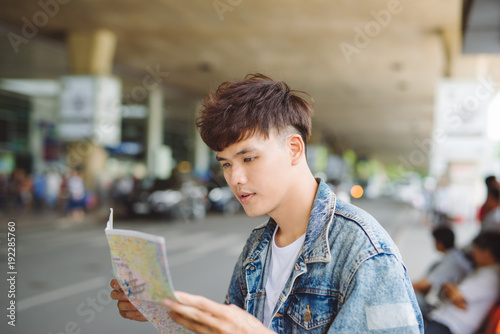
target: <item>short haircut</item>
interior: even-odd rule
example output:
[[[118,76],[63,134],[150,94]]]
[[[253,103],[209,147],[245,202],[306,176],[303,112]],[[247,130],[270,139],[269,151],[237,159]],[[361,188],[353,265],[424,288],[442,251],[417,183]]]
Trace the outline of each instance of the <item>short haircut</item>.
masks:
[[[483,232],[476,237],[473,241],[473,245],[481,249],[490,251],[497,262],[500,262],[500,235],[498,232],[486,231],[488,232]]]
[[[437,228],[433,230],[432,234],[436,242],[440,242],[443,246],[446,249],[450,249],[454,247],[455,245],[455,236],[453,231],[448,227],[447,227],[441,226],[443,227],[437,227]]]
[[[262,134],[267,140],[272,130],[282,132],[291,126],[301,135],[302,139],[306,145],[311,133],[312,123],[311,119],[313,110],[312,105],[297,94],[309,94],[299,91],[291,90],[284,81],[276,81],[262,74],[249,74],[243,80],[235,81],[228,81],[221,84],[215,92],[211,92],[204,100],[196,121],[196,125],[204,142],[214,151],[221,151],[233,144],[244,140],[255,134]]]

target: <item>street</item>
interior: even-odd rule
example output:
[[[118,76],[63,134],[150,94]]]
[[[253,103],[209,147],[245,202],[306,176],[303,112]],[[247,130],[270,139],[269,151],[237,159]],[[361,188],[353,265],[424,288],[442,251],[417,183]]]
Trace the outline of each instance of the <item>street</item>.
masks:
[[[109,251],[104,231],[106,221],[90,223],[77,223],[56,228],[32,228],[16,230],[16,259],[15,292],[16,310],[15,327],[8,325],[9,318],[4,315],[0,324],[0,333],[45,334],[76,333],[157,333],[149,323],[140,323],[123,319],[119,315],[114,301],[109,299],[109,282],[113,276]],[[202,221],[125,220],[115,219],[114,228],[130,229],[165,236],[169,263],[175,289],[205,296],[219,302],[223,301],[235,262],[251,229],[266,221],[266,217],[248,218],[243,212],[233,216],[210,214]],[[385,199],[376,201],[358,200],[356,204],[366,209],[376,217],[396,241],[407,226],[418,224],[421,214],[407,205]],[[10,299],[6,297],[11,286],[8,282],[6,234],[8,221],[2,221],[1,250],[2,255],[0,264],[5,274],[0,284],[1,308],[7,315]]]

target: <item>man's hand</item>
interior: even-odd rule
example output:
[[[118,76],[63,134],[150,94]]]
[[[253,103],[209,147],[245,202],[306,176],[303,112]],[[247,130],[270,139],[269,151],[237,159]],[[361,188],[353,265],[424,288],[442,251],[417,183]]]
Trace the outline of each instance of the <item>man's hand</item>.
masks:
[[[419,292],[424,295],[426,295],[430,290],[432,288],[432,284],[429,282],[427,278],[423,278],[423,279],[417,282],[412,284],[415,292]]]
[[[442,287],[444,295],[457,307],[461,309],[466,310],[467,308],[467,303],[466,301],[460,292],[457,285],[453,284],[454,283],[446,282],[448,283],[444,283]]]
[[[225,305],[214,302],[206,298],[181,292],[176,292],[176,296],[182,303],[176,302],[170,299],[165,299],[165,305],[171,310],[170,315],[176,322],[186,328],[201,334],[215,333],[220,334],[242,334],[257,333],[261,334],[270,333],[274,333],[265,327],[258,319],[235,305]]]
[[[112,299],[118,301],[117,306],[119,310],[120,315],[124,318],[143,322],[148,321],[132,304],[128,299],[123,291],[120,287],[117,280],[113,279],[110,283],[110,286],[114,289],[110,295]]]

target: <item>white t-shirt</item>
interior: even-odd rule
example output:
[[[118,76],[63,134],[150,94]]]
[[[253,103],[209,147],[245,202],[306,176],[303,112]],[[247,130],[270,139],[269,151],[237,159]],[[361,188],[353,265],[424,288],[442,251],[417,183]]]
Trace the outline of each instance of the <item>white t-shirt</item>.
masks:
[[[499,265],[493,265],[486,267],[478,268],[475,272],[465,278],[458,286],[460,292],[467,303],[467,310],[460,309],[450,302],[447,303],[432,312],[431,316],[434,320],[447,326],[452,333],[461,334],[469,334],[474,332],[477,328],[499,296]]]
[[[266,294],[264,313],[264,324],[266,327],[270,324],[271,317],[281,292],[282,292],[289,277],[292,272],[294,266],[305,239],[305,234],[304,234],[292,243],[284,247],[278,247],[275,242],[275,238],[278,227],[277,225],[273,235],[272,244],[271,257],[268,276],[265,288]]]
[[[447,251],[440,262],[432,269],[427,278],[432,285],[431,291],[425,297],[426,301],[431,305],[437,305],[440,301],[439,295],[443,284],[446,282],[458,283],[467,275],[471,273],[473,269],[472,263],[470,263],[462,252],[455,248],[452,248]]]

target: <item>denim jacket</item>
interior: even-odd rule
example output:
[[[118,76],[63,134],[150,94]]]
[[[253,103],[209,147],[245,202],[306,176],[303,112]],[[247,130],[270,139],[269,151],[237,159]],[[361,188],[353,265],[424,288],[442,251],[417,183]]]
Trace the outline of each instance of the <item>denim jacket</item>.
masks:
[[[278,299],[269,328],[278,333],[424,333],[423,320],[408,276],[397,247],[386,232],[373,217],[364,211],[337,198],[324,182],[320,181],[309,219],[304,242],[291,275]],[[225,302],[239,306],[262,321],[266,294],[265,289],[269,266],[272,237],[276,224],[271,217],[267,223],[254,229],[248,239],[235,267]]]

